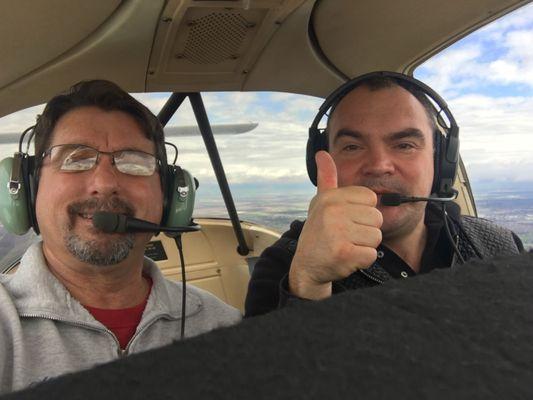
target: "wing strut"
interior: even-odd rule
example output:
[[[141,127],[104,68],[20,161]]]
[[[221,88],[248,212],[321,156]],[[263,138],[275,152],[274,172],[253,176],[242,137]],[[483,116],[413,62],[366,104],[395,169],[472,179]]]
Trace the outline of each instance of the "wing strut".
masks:
[[[198,126],[203,139],[221,191],[238,243],[237,252],[243,256],[247,255],[250,251],[246,242],[234,202],[216,144],[211,127],[202,98],[200,93],[173,93],[169,98],[159,113],[158,118],[164,127],[182,103],[188,96],[197,121]]]

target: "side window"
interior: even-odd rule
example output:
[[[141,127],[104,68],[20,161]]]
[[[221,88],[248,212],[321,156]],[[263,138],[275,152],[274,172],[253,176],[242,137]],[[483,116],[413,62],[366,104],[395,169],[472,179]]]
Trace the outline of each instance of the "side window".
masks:
[[[533,47],[528,44],[533,43],[533,4],[530,4],[471,34],[418,67],[414,75],[429,84],[446,99],[460,126],[461,152],[474,195],[479,216],[484,217],[509,228],[519,235],[527,248],[533,248],[533,135],[533,120],[531,111],[533,107]]]

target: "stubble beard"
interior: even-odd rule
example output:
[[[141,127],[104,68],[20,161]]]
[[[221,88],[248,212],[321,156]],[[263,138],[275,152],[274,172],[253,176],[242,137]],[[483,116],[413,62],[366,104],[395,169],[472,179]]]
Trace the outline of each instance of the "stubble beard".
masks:
[[[418,203],[409,203],[398,206],[403,208],[403,215],[400,216],[397,221],[387,221],[382,228],[383,241],[384,243],[406,237],[414,231],[420,223],[424,221],[426,203],[422,202]]]
[[[122,213],[131,216],[134,214],[133,209],[128,203],[115,197],[105,200],[94,198],[81,202],[73,203],[68,207],[68,212],[70,217],[70,221],[66,228],[63,239],[66,247],[71,254],[77,259],[85,263],[97,266],[108,266],[117,264],[125,260],[129,255],[135,244],[135,237],[133,233],[123,234],[113,234],[113,236],[101,233],[101,240],[95,240],[85,239],[74,232],[74,217],[81,212],[87,212],[106,211]]]
[[[424,220],[426,203],[423,202],[419,203],[405,203],[399,206],[393,207],[384,206],[382,210],[392,208],[402,208],[401,215],[398,216],[396,221],[385,220],[381,228],[383,237],[383,242],[391,241],[407,236],[416,229],[417,226]],[[376,178],[368,177],[356,183],[358,185],[365,186],[372,190],[386,190],[390,192],[398,193],[405,196],[413,196],[414,194],[400,182],[393,178],[389,177],[378,177]]]

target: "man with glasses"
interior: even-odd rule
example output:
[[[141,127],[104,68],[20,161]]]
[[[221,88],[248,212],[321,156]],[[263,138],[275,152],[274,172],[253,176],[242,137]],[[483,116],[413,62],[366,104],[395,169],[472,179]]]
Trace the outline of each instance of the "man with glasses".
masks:
[[[152,235],[148,233],[104,233],[93,227],[92,218],[96,211],[106,211],[124,214],[159,224],[162,218],[167,164],[162,125],[148,109],[113,83],[105,81],[87,81],[75,85],[68,93],[57,96],[48,103],[35,128],[36,175],[38,179],[35,208],[42,241],[30,247],[23,257],[17,273],[0,278],[0,393],[21,389],[38,382],[66,373],[87,368],[125,356],[168,344],[180,338],[182,285],[166,280],[153,262],[144,257],[145,246]],[[237,323],[242,317],[238,311],[204,291],[190,286],[187,291],[185,336],[189,337],[220,327]]]

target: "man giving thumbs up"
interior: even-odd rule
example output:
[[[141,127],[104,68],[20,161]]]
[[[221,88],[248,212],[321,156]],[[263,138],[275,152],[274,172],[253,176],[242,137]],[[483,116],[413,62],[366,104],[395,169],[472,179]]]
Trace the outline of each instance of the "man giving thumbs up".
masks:
[[[484,220],[460,215],[460,208],[454,203],[447,201],[444,214],[440,204],[432,202],[409,202],[394,206],[384,206],[379,202],[383,194],[394,193],[407,197],[439,196],[441,175],[439,159],[447,131],[438,125],[436,111],[428,96],[439,96],[413,78],[391,73],[373,73],[362,79],[356,78],[353,85],[339,95],[332,104],[326,129],[327,151],[317,151],[315,155],[317,193],[311,201],[306,222],[294,221],[290,229],[275,244],[264,251],[253,272],[246,301],[246,316],[262,314],[284,305],[293,298],[319,300],[341,291],[372,286],[393,278],[405,278],[437,268],[446,268],[474,257],[489,257],[497,254],[516,253],[523,249],[521,242],[513,233]],[[446,224],[451,232],[447,233]]]
[[[298,246],[290,268],[289,279],[291,293],[299,297],[311,299],[319,299],[329,297],[332,292],[332,282],[346,277],[359,269],[368,267],[376,260],[377,254],[376,249],[382,239],[380,228],[382,221],[381,212],[376,208],[377,196],[373,191],[363,186],[349,186],[338,188],[336,166],[330,154],[323,150],[315,154],[318,169],[317,180],[317,194],[313,199],[309,208],[308,219],[301,232]],[[315,234],[322,231],[321,235]]]

